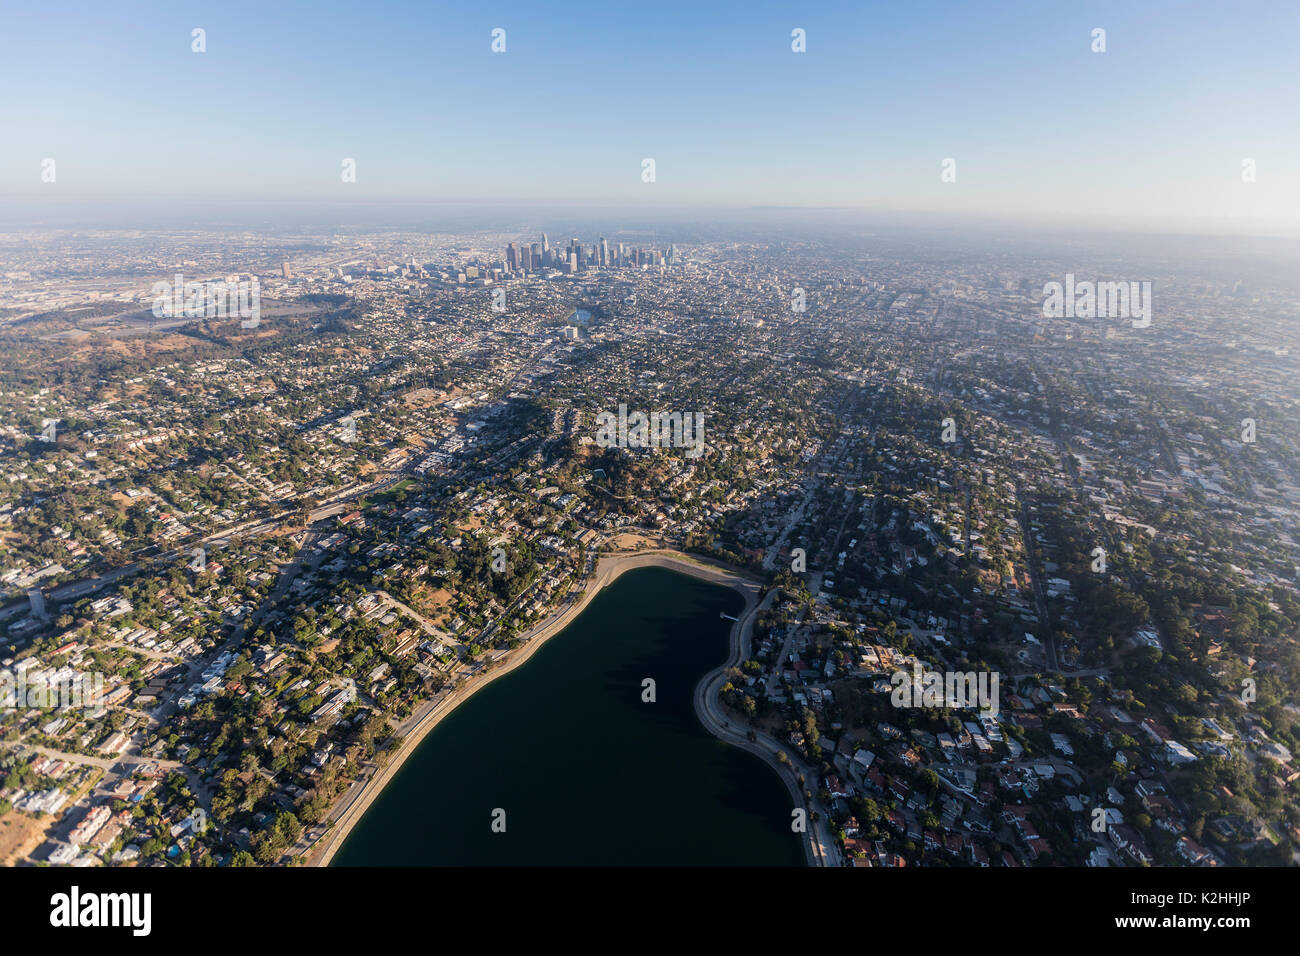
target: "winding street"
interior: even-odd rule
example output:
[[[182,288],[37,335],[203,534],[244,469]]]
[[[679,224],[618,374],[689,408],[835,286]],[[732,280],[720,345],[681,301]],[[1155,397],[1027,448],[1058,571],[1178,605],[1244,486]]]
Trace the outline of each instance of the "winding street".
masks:
[[[695,689],[694,709],[702,724],[715,736],[725,742],[754,754],[762,759],[778,773],[791,796],[794,808],[805,809],[807,816],[803,845],[808,866],[843,866],[836,841],[830,829],[827,809],[814,798],[806,801],[799,777],[813,784],[806,789],[815,792],[818,771],[807,766],[796,756],[789,753],[776,739],[761,731],[754,730],[755,740],[748,739],[749,728],[731,724],[720,702],[720,689],[726,681],[726,671],[748,658],[754,622],[759,612],[768,608],[778,592],[775,588],[766,591],[760,601],[761,585],[744,578],[733,576],[726,582],[745,596],[746,606],[731,630],[731,654],[724,664],[704,676]],[[784,752],[790,763],[783,763],[776,757]]]
[[[454,690],[445,689],[423,705],[396,730],[403,742],[381,767],[366,764],[372,775],[349,788],[327,815],[323,825],[303,834],[292,855],[310,856],[310,865],[327,866],[361,816],[420,741],[447,714],[484,685],[524,663],[550,637],[562,631],[603,588],[629,569],[651,566],[667,568],[738,590],[745,598],[745,607],[731,630],[729,660],[703,677],[694,690],[694,711],[704,727],[722,741],[755,754],[775,770],[791,794],[792,806],[809,812],[804,842],[805,857],[809,866],[838,866],[842,864],[825,808],[816,801],[806,802],[798,777],[816,783],[816,773],[769,735],[755,731],[755,741],[748,740],[747,729],[731,723],[717,698],[727,670],[748,657],[753,624],[759,611],[769,607],[777,591],[764,592],[762,583],[730,567],[711,560],[666,549],[654,550],[602,555],[593,578],[581,582],[547,619],[528,631],[524,645],[489,672],[476,676],[464,674]],[[775,756],[784,751],[791,763],[783,764]]]

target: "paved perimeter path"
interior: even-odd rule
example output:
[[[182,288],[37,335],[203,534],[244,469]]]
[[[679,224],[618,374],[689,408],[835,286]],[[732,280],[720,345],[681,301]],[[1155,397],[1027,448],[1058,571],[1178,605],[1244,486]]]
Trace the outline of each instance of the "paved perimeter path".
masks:
[[[760,606],[761,582],[723,564],[668,549],[601,556],[594,576],[580,592],[571,593],[554,613],[523,636],[526,643],[493,670],[464,679],[455,690],[441,694],[423,705],[396,730],[403,742],[375,774],[351,787],[325,818],[333,827],[308,852],[313,866],[327,866],[368,807],[426,735],[452,710],[494,679],[525,663],[546,641],[572,622],[601,590],[627,571],[647,567],[665,568],[738,590],[745,597],[746,607],[731,630],[731,655],[727,662],[704,677],[695,690],[695,710],[705,728],[724,741],[755,753],[771,765],[785,782],[796,807],[821,810],[821,818],[815,825],[810,819],[804,853],[810,865],[839,865],[835,844],[827,826],[825,809],[807,806],[795,775],[802,772],[807,780],[815,780],[814,771],[793,760],[790,767],[777,762],[775,753],[784,749],[770,736],[760,733],[752,743],[740,729],[730,727],[717,700],[717,691],[725,680],[724,671],[746,659],[754,619]],[[763,598],[762,608],[769,605],[776,591]]]
[[[768,734],[754,729],[754,740],[749,739],[750,727],[731,721],[720,702],[720,689],[726,681],[726,671],[749,658],[753,627],[759,612],[770,607],[777,593],[775,587],[762,594],[762,585],[733,574],[730,580],[717,582],[728,584],[741,592],[747,601],[745,607],[731,631],[731,653],[726,663],[705,676],[696,687],[694,698],[695,711],[701,722],[710,732],[725,742],[753,753],[773,768],[786,786],[792,800],[791,809],[803,809],[805,816],[804,851],[808,866],[842,866],[841,860],[834,836],[829,827],[827,810],[815,799],[805,798],[805,790],[816,791],[817,770],[806,765]],[[778,760],[777,753],[785,753],[788,763]]]

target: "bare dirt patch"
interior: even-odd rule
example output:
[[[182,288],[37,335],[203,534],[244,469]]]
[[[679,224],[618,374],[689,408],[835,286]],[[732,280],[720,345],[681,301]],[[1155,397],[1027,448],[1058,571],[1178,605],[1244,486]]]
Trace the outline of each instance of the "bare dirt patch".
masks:
[[[0,819],[0,865],[11,866],[27,858],[44,840],[47,829],[54,822],[54,818],[44,815],[37,817],[18,811],[11,811]]]

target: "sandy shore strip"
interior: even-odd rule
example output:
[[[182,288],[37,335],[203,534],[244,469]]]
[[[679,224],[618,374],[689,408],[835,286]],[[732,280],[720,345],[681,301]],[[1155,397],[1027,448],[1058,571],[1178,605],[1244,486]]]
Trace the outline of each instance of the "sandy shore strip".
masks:
[[[327,866],[366,810],[428,733],[448,714],[483,687],[525,663],[546,641],[569,625],[604,588],[628,571],[648,567],[664,568],[741,591],[747,602],[740,618],[751,626],[761,582],[723,564],[673,550],[650,550],[602,555],[582,595],[525,633],[526,643],[488,673],[464,680],[452,694],[423,705],[395,731],[404,738],[397,751],[390,754],[380,771],[347,791],[326,818],[335,825],[302,858],[314,866]],[[732,628],[732,655],[722,670],[738,662],[740,621]],[[706,728],[733,743],[715,722],[705,720]],[[700,683],[702,688],[719,671],[713,671]]]

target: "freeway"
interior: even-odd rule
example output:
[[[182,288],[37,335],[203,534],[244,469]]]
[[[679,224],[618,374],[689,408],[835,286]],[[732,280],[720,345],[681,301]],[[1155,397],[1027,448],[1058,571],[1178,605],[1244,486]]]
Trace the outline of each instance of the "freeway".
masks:
[[[185,545],[163,553],[155,560],[161,562],[188,559],[195,548],[225,541],[238,534],[255,535],[272,531],[286,518],[295,516],[298,512],[294,510],[287,510],[268,517],[250,519],[210,533]],[[137,561],[97,576],[80,581],[62,584],[45,593],[46,601],[66,602],[79,600],[122,578],[138,572],[142,563]],[[311,524],[342,512],[348,508],[354,499],[389,488],[403,479],[403,475],[384,473],[378,481],[344,490],[331,496],[311,511],[307,523]],[[0,617],[11,615],[27,607],[26,602],[17,602],[0,613]]]
[[[237,534],[261,534],[272,530],[282,521],[299,513],[293,507],[269,516],[248,519],[237,524],[211,533],[161,554],[157,560],[170,561],[189,557],[197,547],[224,541]],[[377,481],[344,489],[329,496],[312,510],[306,523],[311,524],[344,511],[354,499],[391,487],[406,478],[405,471],[380,473]],[[61,584],[45,592],[45,600],[52,602],[67,602],[79,600],[122,578],[138,572],[141,566],[140,560],[84,580]],[[520,378],[534,370],[554,347],[543,346],[530,356],[504,385],[500,394],[508,394]],[[28,607],[27,601],[17,601],[0,610],[0,620],[20,613]],[[536,442],[530,442],[523,448],[514,450],[516,456],[532,449]],[[497,454],[504,456],[511,449],[504,449]]]

